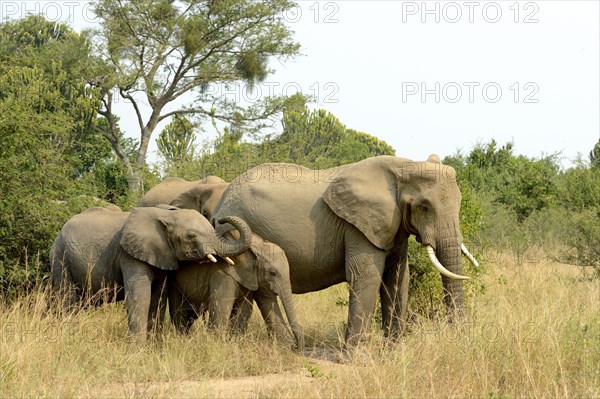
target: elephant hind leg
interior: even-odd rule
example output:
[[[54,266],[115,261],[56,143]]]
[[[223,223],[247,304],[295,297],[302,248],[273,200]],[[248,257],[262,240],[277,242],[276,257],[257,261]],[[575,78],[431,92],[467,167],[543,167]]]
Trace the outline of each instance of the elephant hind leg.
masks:
[[[192,305],[185,298],[176,282],[170,276],[166,278],[169,280],[168,285],[168,305],[171,322],[179,333],[188,334],[195,321],[199,316],[198,312],[196,312]]]
[[[67,311],[68,312],[75,310],[81,306],[81,293],[74,281],[68,266],[67,254],[65,253],[59,254],[53,249],[50,256],[51,258],[51,267],[52,287],[56,295],[56,302],[59,308]]]
[[[380,290],[380,295],[382,311],[382,327],[385,337],[396,338],[401,334],[407,317],[408,299],[409,272],[408,259],[404,258],[400,262],[390,269],[386,270]]]
[[[151,298],[148,316],[148,331],[153,331],[159,333],[162,331],[168,298],[167,285],[167,277],[166,272],[159,270],[153,270],[154,276],[151,288]]]

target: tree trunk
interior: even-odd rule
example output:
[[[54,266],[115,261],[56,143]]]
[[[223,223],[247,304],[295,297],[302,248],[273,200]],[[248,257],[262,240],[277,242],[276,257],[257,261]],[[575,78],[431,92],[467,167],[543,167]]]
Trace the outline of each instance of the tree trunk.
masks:
[[[129,196],[134,202],[140,199],[143,194],[143,173],[144,167],[134,164],[127,168],[127,180],[129,192]]]

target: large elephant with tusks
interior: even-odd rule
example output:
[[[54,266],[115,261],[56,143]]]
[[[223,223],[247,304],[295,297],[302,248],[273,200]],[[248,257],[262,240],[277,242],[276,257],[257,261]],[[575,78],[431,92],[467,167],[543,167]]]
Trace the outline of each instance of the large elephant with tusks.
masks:
[[[227,229],[228,225],[219,225],[217,220],[225,215],[237,216],[246,221],[254,233],[280,246],[288,256],[292,289],[295,294],[320,290],[341,282],[349,282],[349,314],[345,342],[352,346],[369,328],[379,292],[381,296],[384,332],[393,335],[398,333],[405,313],[408,284],[408,266],[407,259],[408,239],[411,234],[425,247],[433,265],[442,275],[445,302],[452,317],[464,313],[462,280],[469,278],[461,275],[461,251],[474,261],[462,243],[459,222],[461,197],[454,168],[442,164],[437,155],[431,155],[426,162],[418,162],[391,156],[378,156],[340,167],[324,170],[312,170],[293,164],[269,163],[252,168],[232,181],[217,205],[212,219],[218,229]]]

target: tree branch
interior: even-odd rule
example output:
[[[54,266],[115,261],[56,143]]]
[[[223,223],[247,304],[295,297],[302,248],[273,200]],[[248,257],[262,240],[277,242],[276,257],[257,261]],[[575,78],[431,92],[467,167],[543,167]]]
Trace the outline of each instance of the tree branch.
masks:
[[[130,93],[126,93],[124,89],[119,87],[120,95],[124,98],[129,100],[133,106],[137,116],[138,122],[140,129],[144,129],[144,124],[140,109],[136,101]]]
[[[126,166],[129,172],[132,172],[131,164],[127,156],[124,152],[119,143],[118,127],[113,113],[112,112],[112,94],[110,91],[106,91],[102,99],[105,110],[99,110],[98,113],[105,117],[109,125],[109,131],[95,127],[96,131],[100,132],[110,143],[119,160]]]

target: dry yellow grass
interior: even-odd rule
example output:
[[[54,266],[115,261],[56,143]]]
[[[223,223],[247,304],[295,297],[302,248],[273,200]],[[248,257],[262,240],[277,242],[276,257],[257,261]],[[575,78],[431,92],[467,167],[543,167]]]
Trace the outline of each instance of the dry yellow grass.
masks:
[[[437,321],[423,320],[412,326],[412,331],[396,343],[385,342],[378,331],[350,356],[341,356],[342,362],[329,361],[339,359],[339,339],[343,334],[347,308],[336,305],[336,299],[345,297],[345,286],[337,286],[322,292],[298,296],[297,300],[309,350],[305,356],[296,355],[284,346],[269,341],[259,316],[254,315],[248,334],[230,340],[211,335],[198,324],[189,337],[178,336],[169,325],[161,336],[143,346],[130,343],[127,338],[125,311],[121,305],[109,305],[72,314],[58,316],[47,314],[44,293],[35,293],[12,305],[0,306],[0,397],[214,397],[481,397],[600,397],[600,281],[585,279],[577,267],[544,262],[516,265],[513,258],[499,256],[486,264],[483,279],[486,289],[470,303],[467,321],[461,325],[450,325]]]

